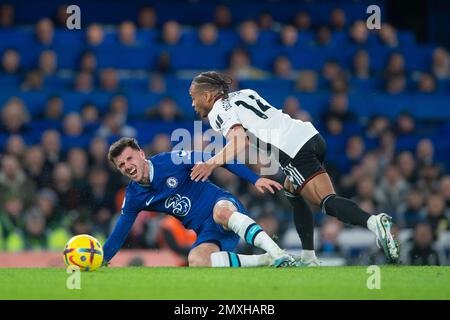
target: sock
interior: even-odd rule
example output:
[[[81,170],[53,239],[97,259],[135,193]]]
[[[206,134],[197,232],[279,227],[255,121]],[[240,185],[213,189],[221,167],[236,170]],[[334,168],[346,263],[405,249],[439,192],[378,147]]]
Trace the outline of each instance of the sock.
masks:
[[[375,215],[371,215],[368,220],[367,223],[367,228],[371,231],[376,234],[376,228],[377,230],[376,223],[376,217]]]
[[[341,221],[348,224],[356,225],[364,227],[367,227],[367,223],[371,215],[363,210],[354,202],[348,199],[340,197],[334,194],[331,194],[324,198],[320,206],[323,212],[329,215],[337,218]]]
[[[302,196],[298,195],[285,191],[285,195],[293,207],[294,223],[298,234],[301,240],[302,248],[305,250],[314,250],[314,222],[313,215],[312,211],[307,203]]]
[[[211,254],[211,267],[247,267],[270,266],[272,263],[272,259],[269,254],[251,255],[243,255],[230,252],[220,251],[222,252],[215,252]]]
[[[301,255],[301,259],[304,260],[309,260],[316,259],[315,251],[313,250],[302,250]]]
[[[233,231],[249,244],[262,249],[268,253],[272,258],[277,259],[285,255],[284,251],[264,232],[260,226],[256,224],[254,220],[247,216],[239,212],[234,212],[229,219],[227,227]]]

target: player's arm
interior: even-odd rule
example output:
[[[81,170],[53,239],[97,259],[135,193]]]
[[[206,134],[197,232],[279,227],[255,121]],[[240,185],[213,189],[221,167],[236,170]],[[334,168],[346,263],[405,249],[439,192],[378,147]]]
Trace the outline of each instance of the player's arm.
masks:
[[[197,181],[201,180],[206,181],[214,169],[220,166],[231,163],[236,159],[239,154],[246,149],[248,145],[248,141],[247,136],[242,126],[238,124],[230,128],[226,136],[228,142],[223,149],[214,156],[205,162],[196,164],[193,168],[191,174],[191,179]]]
[[[124,214],[122,213],[119,218],[115,226],[113,231],[105,243],[103,247],[104,253],[103,265],[106,265],[116,254],[122,246],[128,235],[136,219],[137,214]]]

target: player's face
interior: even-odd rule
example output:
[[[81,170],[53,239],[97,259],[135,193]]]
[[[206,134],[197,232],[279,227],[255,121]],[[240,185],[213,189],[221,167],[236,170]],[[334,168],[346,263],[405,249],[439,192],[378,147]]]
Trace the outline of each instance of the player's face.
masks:
[[[142,182],[146,176],[146,172],[145,171],[147,167],[146,164],[145,154],[143,150],[136,150],[130,147],[126,147],[120,155],[115,158],[115,162],[116,166],[122,174],[133,180],[137,182]]]
[[[199,116],[203,118],[206,117],[211,110],[214,103],[214,98],[210,92],[198,90],[194,84],[192,84],[189,90],[189,93],[192,99],[192,105],[194,109],[199,115]]]

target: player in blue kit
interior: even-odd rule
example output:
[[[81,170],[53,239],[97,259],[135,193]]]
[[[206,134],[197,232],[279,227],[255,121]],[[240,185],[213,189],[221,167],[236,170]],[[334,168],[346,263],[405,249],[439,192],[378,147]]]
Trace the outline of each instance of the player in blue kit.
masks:
[[[126,191],[120,217],[112,233],[104,245],[104,264],[108,263],[122,246],[139,212],[143,210],[160,212],[172,215],[181,221],[186,228],[195,230],[198,238],[192,247],[188,257],[189,266],[238,267],[267,266],[284,267],[293,265],[296,261],[283,250],[246,214],[246,210],[236,197],[208,181],[196,182],[191,180],[190,173],[195,164],[193,160],[202,155],[184,151],[159,154],[147,159],[135,139],[124,137],[112,144],[107,157],[121,173],[131,179]],[[228,170],[252,183],[261,193],[266,189],[273,193],[275,189],[279,190],[283,187],[277,182],[258,176],[241,163],[223,165]],[[242,255],[232,253],[239,241],[239,237],[248,243],[264,250],[267,254],[255,255]]]

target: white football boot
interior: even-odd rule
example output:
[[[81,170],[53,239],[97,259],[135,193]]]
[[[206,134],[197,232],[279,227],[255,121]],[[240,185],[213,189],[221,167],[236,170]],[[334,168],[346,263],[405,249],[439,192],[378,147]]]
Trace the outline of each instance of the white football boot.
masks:
[[[391,233],[392,221],[392,217],[384,213],[382,213],[375,216],[376,218],[376,242],[378,247],[383,249],[385,254],[387,258],[390,263],[398,263],[399,257],[399,246],[397,240],[394,239]]]

